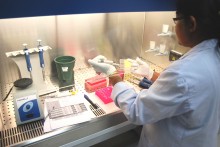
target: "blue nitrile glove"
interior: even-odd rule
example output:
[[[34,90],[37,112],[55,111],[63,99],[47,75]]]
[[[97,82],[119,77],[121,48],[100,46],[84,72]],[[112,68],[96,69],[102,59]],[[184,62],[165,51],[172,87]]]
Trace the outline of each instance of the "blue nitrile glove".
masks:
[[[141,80],[144,82],[152,85],[153,82],[149,80],[145,77]]]
[[[103,57],[105,56],[100,55],[94,58],[95,59],[90,59],[88,60],[89,64],[93,67],[95,71],[99,73],[103,73],[107,75],[108,76],[112,74],[116,71],[116,68],[112,65],[105,63],[102,62],[108,58]]]
[[[139,58],[137,56],[136,60],[139,65],[137,69],[133,70],[132,73],[145,77],[148,77],[146,78],[151,79],[153,75],[154,71],[151,69],[147,63],[143,61]]]
[[[146,89],[147,89],[152,85],[152,81],[148,80],[145,76],[139,83],[139,87]]]

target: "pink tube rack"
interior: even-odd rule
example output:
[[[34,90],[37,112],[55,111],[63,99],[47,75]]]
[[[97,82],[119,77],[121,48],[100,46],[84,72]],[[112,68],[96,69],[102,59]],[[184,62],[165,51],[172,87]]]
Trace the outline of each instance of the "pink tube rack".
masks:
[[[113,101],[110,96],[111,96],[111,94],[113,87],[111,86],[107,86],[109,87],[102,88],[95,91],[95,93],[104,103],[105,104],[109,104],[107,103],[113,102]]]

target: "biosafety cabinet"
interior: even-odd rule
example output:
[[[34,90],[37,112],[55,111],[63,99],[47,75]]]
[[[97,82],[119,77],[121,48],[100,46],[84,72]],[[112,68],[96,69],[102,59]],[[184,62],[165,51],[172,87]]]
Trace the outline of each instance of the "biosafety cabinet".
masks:
[[[174,26],[172,19],[175,15],[175,0],[164,1],[162,0],[113,0],[109,1],[95,0],[91,1],[87,0],[72,0],[64,1],[58,0],[50,1],[48,0],[16,1],[9,0],[0,2],[0,48],[1,52],[0,57],[0,115],[1,119],[0,126],[0,146],[91,146],[138,127],[129,122],[118,107],[115,106],[114,102],[104,103],[96,96],[94,92],[86,92],[85,80],[97,75],[89,65],[87,60],[100,54],[117,63],[122,59],[141,57],[144,60],[153,68],[157,71],[160,72],[172,62],[169,58],[169,53],[173,50],[184,54],[185,49],[179,46],[176,41]],[[88,104],[88,108],[92,113],[93,117],[89,120],[46,132],[44,126],[45,120],[48,116],[43,115],[44,111],[45,101],[52,94],[54,90],[59,88],[54,60],[56,57],[65,55],[72,56],[76,58],[74,69],[75,91],[88,94],[88,97],[99,107],[95,108],[87,101],[84,102]],[[32,88],[25,93],[15,90],[14,82],[20,78],[30,77],[30,71],[32,72]],[[137,84],[135,77],[126,75],[125,81],[134,86],[137,91],[142,89]],[[32,49],[29,58],[25,58],[24,43],[29,44],[25,47]],[[44,71],[42,74],[42,62],[40,62],[40,49],[44,50]],[[28,71],[27,67],[28,59],[30,60],[33,70]],[[38,44],[39,38],[43,48],[39,48]],[[19,116],[25,116],[22,120],[18,121]],[[30,115],[29,110],[33,111]],[[28,98],[22,95],[30,96]],[[5,98],[9,92],[7,99]]]

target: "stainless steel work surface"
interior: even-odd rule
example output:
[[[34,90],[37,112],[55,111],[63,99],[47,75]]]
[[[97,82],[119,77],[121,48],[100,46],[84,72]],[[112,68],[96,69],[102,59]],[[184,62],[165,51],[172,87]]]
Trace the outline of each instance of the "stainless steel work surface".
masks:
[[[91,105],[90,108],[96,117],[91,120],[92,121],[87,122],[62,128],[48,133],[44,133],[43,128],[43,120],[41,120],[17,126],[15,119],[13,101],[12,95],[10,95],[8,99],[1,104],[1,108],[2,128],[0,135],[1,146],[39,146],[62,146],[60,145],[69,146],[87,146],[95,144],[110,138],[134,128],[136,126],[129,123],[124,115],[119,108],[115,106],[114,102],[104,104],[94,93],[89,93],[89,95],[95,103],[99,106],[98,109],[94,109]],[[96,74],[92,68],[83,67],[75,70],[75,77],[76,89],[79,91],[85,92],[84,87],[84,83],[87,78],[91,77]],[[47,83],[49,87],[53,88],[57,88],[57,83],[56,78],[51,78],[47,77]],[[126,77],[130,84],[132,84],[137,90],[141,89],[135,84],[135,79],[130,76]],[[44,104],[45,95],[40,97],[42,104]],[[7,91],[11,85],[7,85],[6,87]]]
[[[90,146],[108,139],[125,132],[136,127],[136,126],[128,122],[126,118],[119,108],[113,102],[105,104],[96,96],[94,92],[92,93],[88,93],[94,103],[98,105],[98,109],[94,109],[90,104],[90,108],[95,115],[95,118],[88,122],[83,123],[62,128],[48,133],[44,133],[43,128],[43,120],[41,120],[17,126],[16,124],[14,112],[13,99],[12,94],[10,94],[8,99],[1,104],[1,128],[0,136],[1,146],[25,146],[23,145],[32,146],[62,146],[60,145],[69,146]],[[84,85],[86,79],[92,77],[96,75],[95,71],[91,67],[89,68],[82,64],[81,68],[77,68],[74,72],[75,82],[76,89],[80,92],[85,92]],[[133,75],[128,73],[129,74],[125,74],[125,81],[134,86],[137,91],[141,90],[137,85],[137,81]],[[49,89],[58,88],[58,82],[56,77],[47,77],[46,80]],[[149,63],[152,69],[158,72],[162,72],[162,69],[154,64]],[[13,84],[9,84],[2,88],[5,88],[7,92]],[[46,96],[41,96],[40,98],[43,105]]]

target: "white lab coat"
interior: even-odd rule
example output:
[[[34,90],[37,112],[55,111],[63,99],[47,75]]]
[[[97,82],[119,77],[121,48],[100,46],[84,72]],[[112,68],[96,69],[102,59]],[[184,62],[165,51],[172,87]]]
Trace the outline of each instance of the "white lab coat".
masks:
[[[136,93],[134,89],[123,82],[120,82],[115,85],[112,92],[112,97],[116,105],[121,108],[128,120],[135,124],[143,125],[141,137],[139,143],[139,147],[217,147],[217,138],[220,121],[220,57],[218,52],[217,39],[211,39],[202,42],[193,48],[178,60],[174,62],[162,72],[160,76],[148,90],[143,90],[139,93]]]

